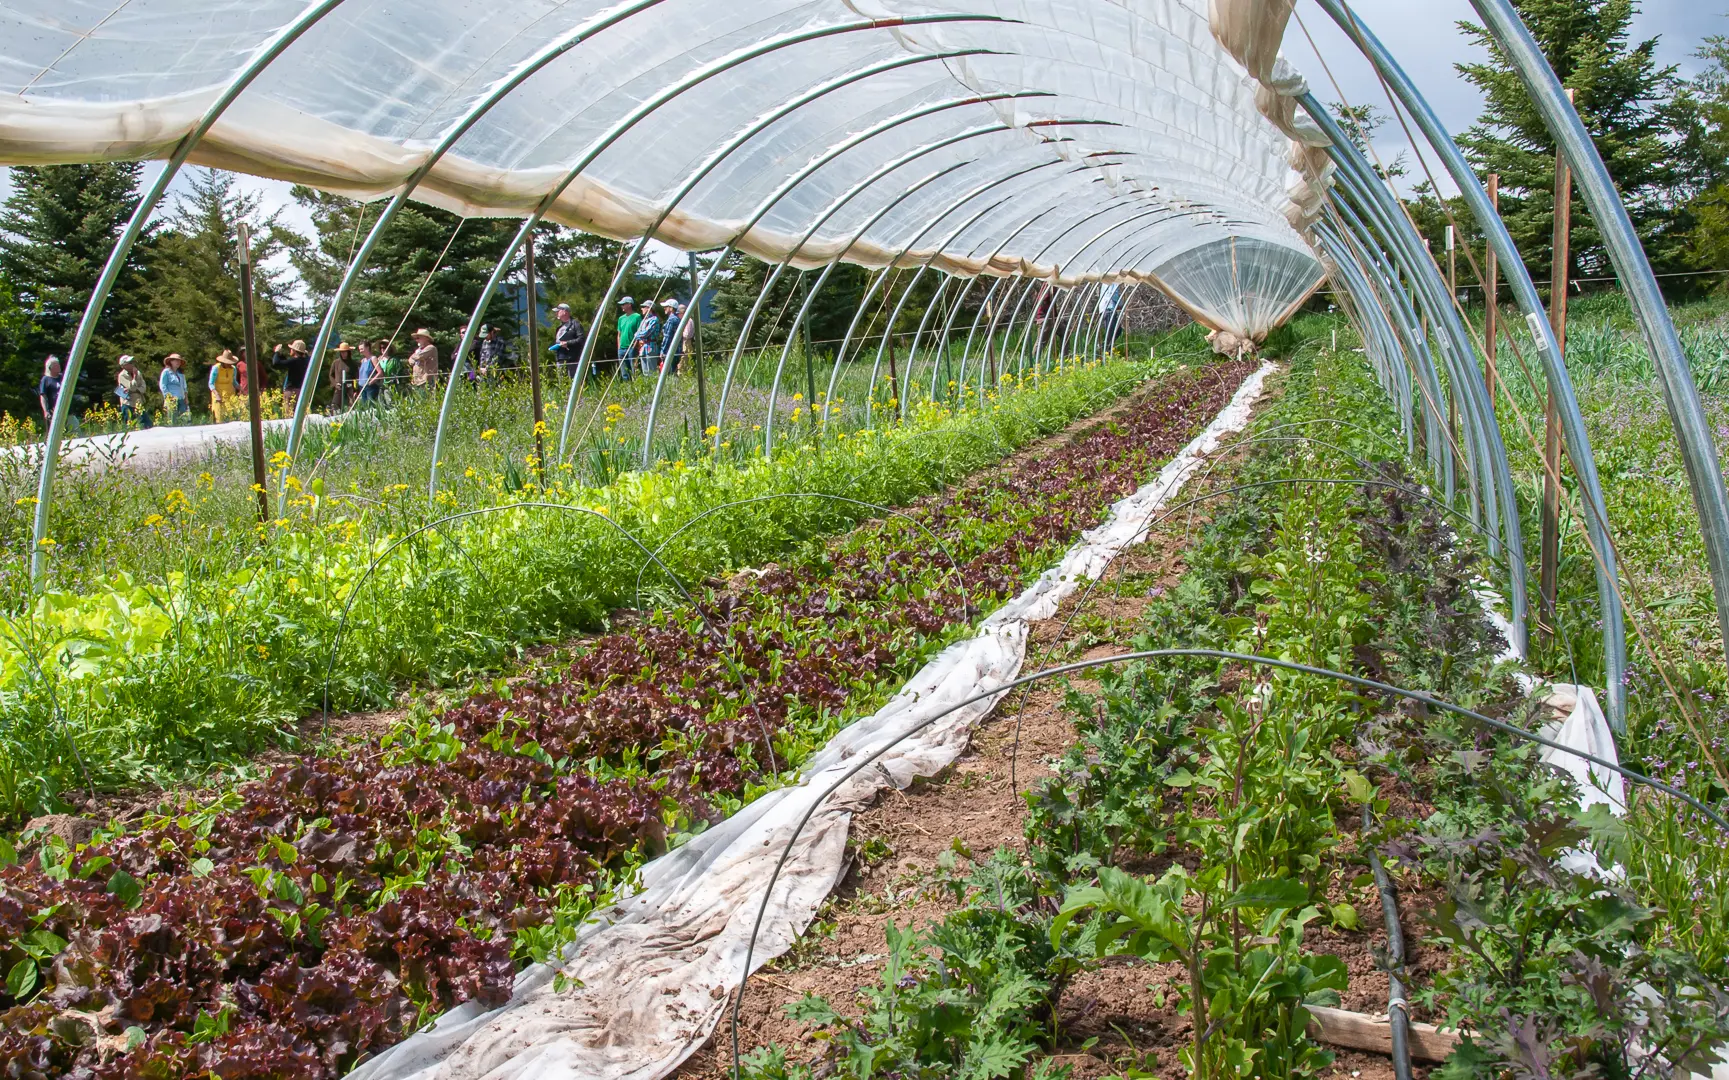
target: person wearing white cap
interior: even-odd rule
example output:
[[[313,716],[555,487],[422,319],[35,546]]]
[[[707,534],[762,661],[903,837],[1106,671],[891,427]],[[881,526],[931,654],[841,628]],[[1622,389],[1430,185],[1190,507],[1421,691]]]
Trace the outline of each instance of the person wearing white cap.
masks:
[[[636,332],[632,355],[641,372],[647,374],[659,363],[662,345],[662,318],[657,314],[651,301],[645,308],[641,323]]]
[[[129,425],[136,419],[143,426],[149,426],[149,417],[145,407],[147,383],[133,356],[127,354],[119,358],[115,393],[120,402],[121,423]]]
[[[664,310],[661,334],[662,344],[659,366],[664,367],[670,365],[669,375],[676,375],[678,362],[681,350],[681,337],[682,305],[675,299],[669,298],[661,303]]]
[[[644,316],[636,310],[634,299],[628,295],[619,300],[620,313],[617,320],[618,340],[618,377],[625,380],[630,378],[632,362],[631,358],[635,355],[638,336]]]

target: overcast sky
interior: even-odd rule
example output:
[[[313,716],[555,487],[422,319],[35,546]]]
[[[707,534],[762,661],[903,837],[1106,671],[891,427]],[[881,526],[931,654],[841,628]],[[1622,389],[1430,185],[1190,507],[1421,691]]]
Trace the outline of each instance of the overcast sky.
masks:
[[[1357,14],[1391,50],[1432,103],[1449,130],[1460,131],[1475,121],[1482,99],[1454,70],[1454,63],[1481,58],[1482,53],[1471,46],[1457,28],[1457,20],[1472,15],[1468,0],[1353,0]],[[1387,112],[1388,104],[1371,69],[1313,0],[1298,0],[1297,15],[1285,39],[1285,56],[1306,75],[1316,95],[1324,101],[1346,100],[1354,104],[1372,103]],[[1695,74],[1699,65],[1692,55],[1708,34],[1729,34],[1729,0],[1645,0],[1635,24],[1636,41],[1655,36],[1660,40],[1658,55],[1662,63],[1679,65],[1683,75]],[[289,198],[287,183],[243,178],[242,183],[264,195],[268,206],[282,209],[284,223],[303,232],[311,232],[310,218]],[[1390,124],[1377,135],[1376,152],[1389,161],[1410,148],[1395,124]],[[1326,58],[1331,78],[1304,36],[1305,27]],[[4,169],[0,169],[0,200],[9,190]],[[1421,169],[1412,168],[1421,180]]]

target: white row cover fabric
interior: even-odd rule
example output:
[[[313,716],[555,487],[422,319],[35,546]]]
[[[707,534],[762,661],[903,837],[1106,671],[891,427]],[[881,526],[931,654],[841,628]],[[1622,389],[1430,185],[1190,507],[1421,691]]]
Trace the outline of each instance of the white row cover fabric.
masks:
[[[753,121],[840,74],[911,56],[922,57],[822,95],[751,138],[698,186],[656,232],[662,241],[693,250],[737,240],[744,251],[779,261],[838,195],[907,152],[994,123],[1007,128],[947,146],[887,176],[833,219],[792,260],[803,268],[837,259],[881,267],[938,218],[961,223],[1004,193],[956,205],[965,193],[1042,157],[1087,167],[1044,170],[1006,188],[1009,200],[943,251],[908,251],[900,261],[957,274],[1035,275],[1067,286],[1100,279],[1156,282],[1162,251],[1225,251],[1217,242],[1239,236],[1286,261],[1310,252],[1297,228],[1286,130],[1262,111],[1266,84],[1221,44],[1201,0],[460,0],[431,0],[406,7],[383,0],[341,0],[249,85],[193,151],[192,161],[370,199],[397,193],[452,133],[464,132],[415,190],[414,197],[465,215],[521,216],[533,212],[586,157],[594,159],[551,205],[550,219],[622,240],[650,228],[682,180]],[[0,5],[0,165],[166,157],[272,37],[307,11],[308,0],[5,0]],[[1040,252],[1061,221],[1018,237],[991,261],[975,253],[1052,206],[1084,215],[1112,201],[1165,214],[1138,219],[1087,249]],[[738,232],[786,177],[862,130],[947,102],[956,103],[869,137],[795,187],[742,239]],[[1209,324],[1251,333],[1267,329],[1234,321],[1266,306],[1164,284]],[[967,164],[894,209],[849,248],[855,229],[920,177],[957,162]],[[679,92],[632,123],[645,101],[675,88]],[[1301,279],[1274,273],[1301,294]],[[1223,10],[1247,0],[1213,0]]]
[[[884,709],[844,730],[806,766],[801,783],[766,795],[727,821],[645,868],[642,891],[571,946],[563,969],[583,985],[557,993],[551,968],[537,965],[519,976],[511,1002],[489,1013],[467,1005],[350,1074],[352,1080],[659,1080],[675,1071],[714,1031],[743,972],[746,951],[768,879],[802,815],[817,806],[781,871],[752,958],[753,969],[784,953],[810,922],[843,873],[850,816],[887,788],[908,788],[916,777],[934,775],[963,753],[971,727],[990,713],[1000,695],[958,710],[891,748],[824,802],[820,796],[857,763],[948,708],[1011,683],[1022,671],[1030,623],[1053,618],[1064,599],[1103,573],[1116,554],[1141,541],[1151,523],[1228,435],[1244,429],[1275,365],[1265,364],[1246,380],[1227,407],[1147,485],[1113,506],[1110,516],[1025,592],[986,619],[977,635],[943,650]]]

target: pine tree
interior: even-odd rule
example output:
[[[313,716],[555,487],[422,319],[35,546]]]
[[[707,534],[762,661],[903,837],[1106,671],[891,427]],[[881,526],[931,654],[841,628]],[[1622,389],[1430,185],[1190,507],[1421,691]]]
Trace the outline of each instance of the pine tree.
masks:
[[[34,390],[44,356],[52,352],[64,356],[103,268],[140,199],[138,188],[143,166],[137,163],[12,168],[13,190],[0,213],[0,271],[15,292],[17,303],[29,316],[20,351],[5,373],[5,403],[10,412],[21,391],[35,414]],[[133,248],[102,312],[73,400],[79,410],[105,395],[112,382],[114,358],[140,317],[139,300],[154,239],[147,232]],[[19,364],[27,369],[28,387],[17,386]]]
[[[591,321],[615,274],[633,244],[545,224],[536,233],[538,287],[546,305],[568,302],[576,319],[592,333]],[[628,296],[642,304],[663,297],[687,298],[690,290],[687,273],[659,274],[644,260],[639,260],[621,286],[619,297]],[[594,358],[600,360],[616,357],[616,318],[618,311],[616,304],[603,316]]]
[[[190,190],[179,199],[166,229],[157,236],[153,270],[142,294],[142,318],[126,344],[149,371],[169,352],[182,354],[196,403],[203,399],[201,376],[208,370],[210,359],[225,347],[239,351],[244,343],[238,256],[238,227],[244,220],[253,232],[255,312],[260,343],[280,338],[283,322],[279,309],[288,300],[284,270],[263,264],[299,238],[278,223],[279,214],[262,215],[260,197],[236,191],[233,175],[206,168],[188,174]]]
[[[1691,86],[1691,99],[1696,103],[1700,126],[1696,159],[1701,166],[1700,191],[1690,207],[1693,220],[1691,240],[1693,265],[1699,270],[1717,273],[1695,279],[1696,286],[1729,294],[1729,269],[1729,36],[1718,35],[1707,38],[1696,54],[1709,64]]]
[[[345,305],[338,335],[349,338],[402,338],[421,326],[431,329],[446,366],[488,278],[521,224],[511,219],[465,218],[432,207],[417,204],[404,207],[383,233]],[[295,244],[290,259],[322,311],[336,291],[352,257],[378,219],[383,203],[364,204],[297,185],[292,196],[312,214],[318,236]],[[501,289],[489,303],[484,321],[501,327],[508,337],[516,333],[514,308]]]
[[[33,397],[37,378],[41,372],[41,366],[25,348],[34,328],[27,313],[17,302],[16,291],[4,275],[0,272],[0,411],[16,418],[32,418],[38,415],[37,401]]]
[[[1659,272],[1686,264],[1686,236],[1677,226],[1674,192],[1679,181],[1676,148],[1687,122],[1674,102],[1679,81],[1674,67],[1659,67],[1655,60],[1656,38],[1631,44],[1628,29],[1638,9],[1636,0],[1517,0],[1521,16],[1564,85],[1575,91],[1575,103]],[[1547,282],[1551,266],[1555,144],[1524,85],[1485,29],[1462,22],[1459,27],[1490,54],[1485,62],[1457,65],[1459,72],[1486,96],[1485,112],[1458,141],[1480,174],[1500,173],[1502,187],[1502,215],[1534,279]],[[1575,276],[1600,277],[1612,272],[1602,240],[1582,201],[1575,196],[1572,245]]]

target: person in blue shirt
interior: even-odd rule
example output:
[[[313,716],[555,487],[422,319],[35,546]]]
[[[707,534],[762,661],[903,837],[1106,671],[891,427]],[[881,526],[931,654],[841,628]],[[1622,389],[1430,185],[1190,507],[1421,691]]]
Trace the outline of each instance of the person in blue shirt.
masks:
[[[662,321],[660,354],[657,360],[657,368],[671,365],[668,375],[676,375],[681,343],[681,310],[678,301],[671,299],[661,302],[664,312]]]
[[[661,352],[662,334],[662,320],[651,305],[647,307],[641,323],[636,332],[631,350],[637,369],[645,375],[651,371],[651,364],[657,366]]]
[[[165,422],[171,424],[190,414],[188,385],[184,373],[184,359],[177,353],[171,353],[164,359],[164,366],[159,378],[159,389],[164,398],[163,407]]]

